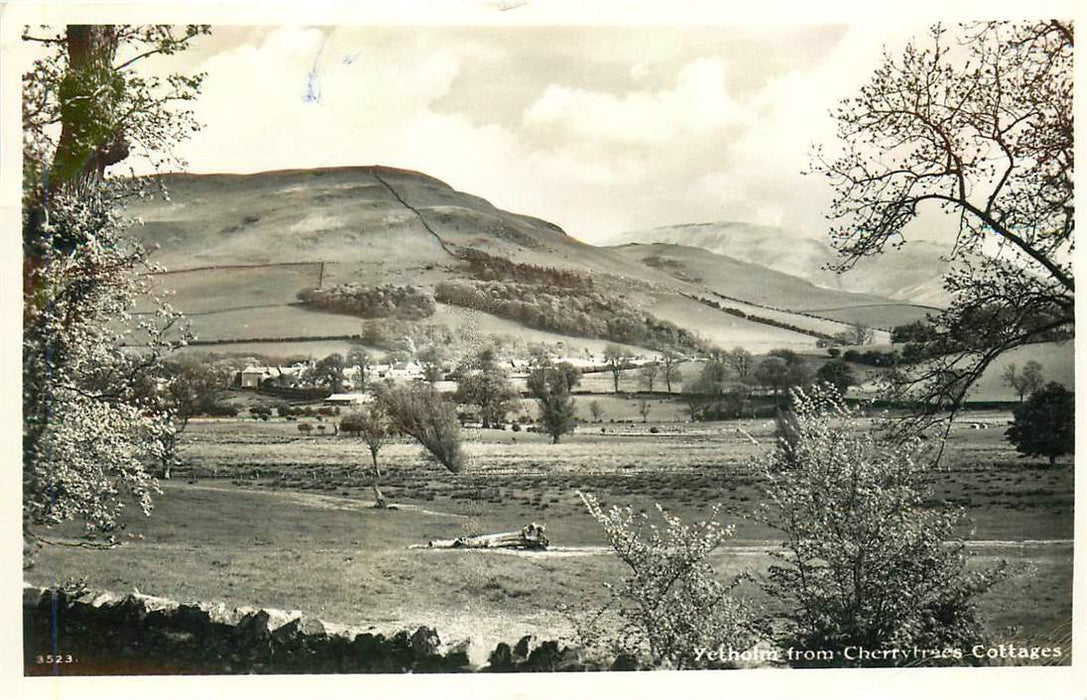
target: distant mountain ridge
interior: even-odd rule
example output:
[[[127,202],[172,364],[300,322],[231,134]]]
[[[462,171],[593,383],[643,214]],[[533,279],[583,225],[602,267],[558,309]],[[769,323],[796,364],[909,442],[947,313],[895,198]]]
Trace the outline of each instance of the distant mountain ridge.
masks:
[[[682,224],[625,232],[609,238],[609,245],[664,243],[692,246],[801,278],[823,288],[871,295],[924,305],[945,306],[949,298],[943,287],[943,276],[949,265],[940,257],[947,252],[946,246],[928,241],[911,241],[898,250],[886,250],[882,255],[861,262],[851,271],[840,275],[825,268],[828,264],[837,261],[838,257],[828,241],[795,235],[779,227],[728,221]]]

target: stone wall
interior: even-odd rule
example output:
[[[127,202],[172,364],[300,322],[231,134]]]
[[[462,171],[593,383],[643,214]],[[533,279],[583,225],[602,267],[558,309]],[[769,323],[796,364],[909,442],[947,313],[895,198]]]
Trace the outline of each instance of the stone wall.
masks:
[[[468,654],[469,641],[444,644],[435,630],[424,626],[412,631],[404,630],[391,635],[360,633],[291,611],[260,608],[228,608],[222,604],[180,604],[172,600],[139,594],[121,596],[92,590],[76,594],[24,585],[24,662],[26,675],[119,675],[279,673],[365,673],[558,671],[603,670],[600,665],[587,663],[578,649],[525,637],[512,646],[500,643],[483,666],[473,665]]]

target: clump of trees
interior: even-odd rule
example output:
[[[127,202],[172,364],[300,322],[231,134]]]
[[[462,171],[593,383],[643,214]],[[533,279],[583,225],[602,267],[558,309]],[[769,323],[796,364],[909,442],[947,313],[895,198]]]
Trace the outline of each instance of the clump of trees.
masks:
[[[553,444],[557,444],[563,435],[573,431],[577,424],[576,411],[576,403],[571,394],[572,389],[580,382],[580,371],[568,363],[551,364],[547,363],[533,369],[528,378],[528,390],[538,405],[539,419],[547,434],[551,436]]]
[[[933,464],[930,446],[919,438],[887,439],[857,424],[859,416],[844,404],[834,389],[825,385],[804,391],[794,390],[792,416],[779,423],[778,445],[759,461],[768,483],[761,519],[785,535],[784,552],[773,554],[778,562],[770,569],[767,591],[774,599],[788,602],[787,625],[776,633],[779,646],[805,650],[836,650],[835,659],[815,664],[895,665],[916,662],[915,658],[845,660],[840,651],[854,644],[870,649],[964,649],[985,639],[975,599],[1003,576],[1002,568],[969,572],[963,543],[955,531],[964,514],[960,508],[926,507],[931,495],[928,473]],[[930,660],[934,663],[962,664],[963,658]]]
[[[461,252],[459,256],[464,263],[468,273],[475,279],[489,281],[514,281],[541,286],[581,291],[591,290],[593,286],[592,280],[588,275],[574,271],[514,262],[508,259],[492,255],[477,249],[468,249]]]
[[[1074,453],[1075,444],[1075,394],[1057,383],[1051,382],[1032,393],[1026,401],[1013,410],[1013,420],[1005,435],[1023,456],[1045,456],[1052,466],[1061,455]]]
[[[384,318],[394,318],[404,320],[416,320],[432,316],[436,308],[434,298],[423,289],[414,285],[401,286],[392,284],[368,286],[355,283],[347,283],[326,288],[303,290],[297,295],[302,302],[322,309],[369,319]]]
[[[598,522],[614,553],[630,571],[618,587],[611,588],[614,602],[597,616],[591,629],[581,631],[582,636],[609,646],[611,654],[624,655],[638,665],[679,669],[729,666],[729,662],[707,658],[704,650],[730,647],[741,652],[753,646],[760,638],[752,609],[736,592],[742,577],[723,584],[709,562],[709,556],[734,533],[716,521],[717,507],[712,510],[708,518],[687,524],[658,505],[656,514],[660,527],[645,514],[635,514],[631,508],[614,506],[605,510],[593,495],[579,493],[591,516]],[[609,610],[618,617],[611,630],[602,630]]]
[[[497,427],[505,423],[507,415],[517,408],[519,394],[510,382],[508,372],[501,367],[493,348],[487,347],[472,356],[461,372],[461,376],[454,399],[457,403],[478,406],[480,419],[484,428]]]

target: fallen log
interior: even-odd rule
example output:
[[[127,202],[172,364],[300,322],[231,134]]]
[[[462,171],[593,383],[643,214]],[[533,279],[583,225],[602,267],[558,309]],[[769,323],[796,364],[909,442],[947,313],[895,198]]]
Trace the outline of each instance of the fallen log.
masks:
[[[449,540],[433,540],[427,543],[429,548],[508,548],[534,550],[546,550],[550,542],[544,534],[545,526],[531,523],[518,531],[490,534],[464,536]]]

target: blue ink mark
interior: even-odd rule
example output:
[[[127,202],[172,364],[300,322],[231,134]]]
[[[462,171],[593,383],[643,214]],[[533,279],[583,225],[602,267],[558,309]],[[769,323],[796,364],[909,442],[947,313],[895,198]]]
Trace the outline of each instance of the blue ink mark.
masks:
[[[343,65],[350,65],[354,63],[358,57],[358,53],[354,54],[349,54],[344,56],[342,60]]]
[[[321,100],[321,94],[320,77],[318,71],[318,67],[327,37],[322,42],[311,68],[307,73],[306,84],[306,89],[303,97],[303,101],[309,103],[319,103]]]

